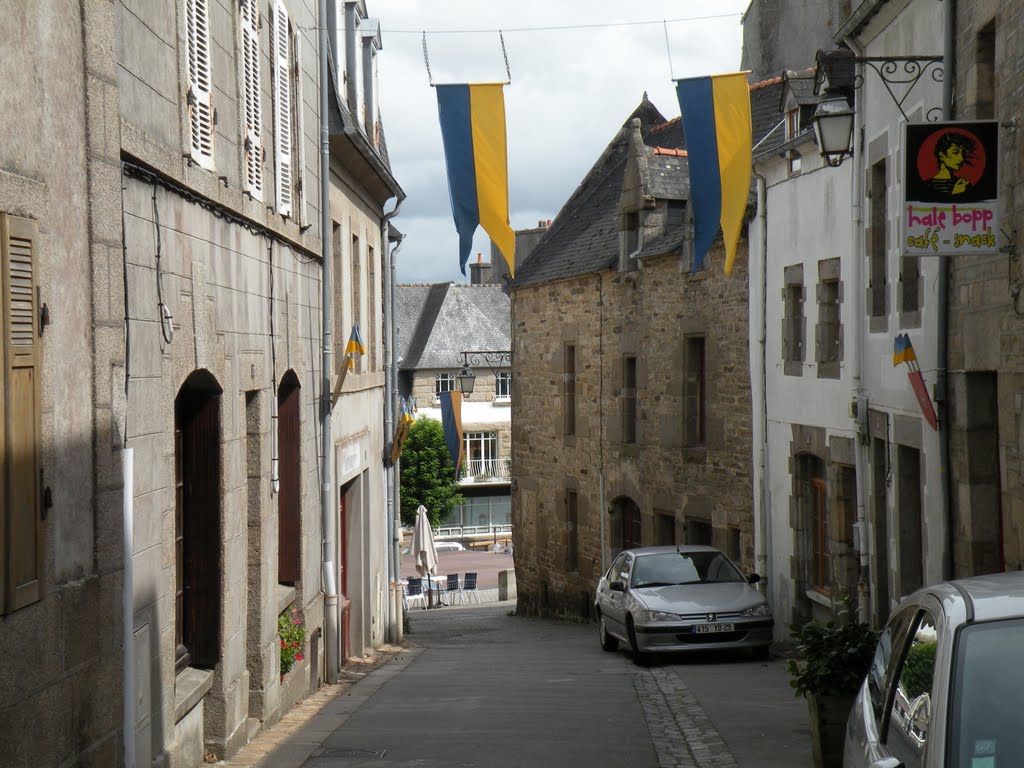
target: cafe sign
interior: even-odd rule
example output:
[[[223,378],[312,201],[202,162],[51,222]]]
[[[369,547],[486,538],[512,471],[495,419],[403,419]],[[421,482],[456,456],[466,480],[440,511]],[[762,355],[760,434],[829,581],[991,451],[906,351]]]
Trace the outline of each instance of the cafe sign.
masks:
[[[996,121],[917,123],[905,125],[904,201],[901,218],[902,253],[909,255],[930,256],[998,253],[998,126]]]

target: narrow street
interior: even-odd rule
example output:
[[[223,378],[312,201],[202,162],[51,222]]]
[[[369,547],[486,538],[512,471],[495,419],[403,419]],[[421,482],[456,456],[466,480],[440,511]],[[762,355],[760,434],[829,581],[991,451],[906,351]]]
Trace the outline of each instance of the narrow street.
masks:
[[[493,603],[480,606],[411,611],[410,647],[332,700],[255,764],[267,768],[361,768],[365,766],[486,766],[497,768],[574,765],[643,768],[722,766],[798,768],[812,765],[805,703],[792,695],[783,661],[754,662],[744,655],[657,658],[648,669],[635,667],[628,652],[606,653],[600,650],[593,625],[512,616],[513,603]]]

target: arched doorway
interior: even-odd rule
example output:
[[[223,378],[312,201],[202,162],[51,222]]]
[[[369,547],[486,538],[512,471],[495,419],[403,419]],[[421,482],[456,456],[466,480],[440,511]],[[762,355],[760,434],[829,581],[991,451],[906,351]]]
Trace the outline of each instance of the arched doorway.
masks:
[[[175,612],[176,671],[191,666],[212,669],[220,660],[222,580],[220,405],[221,387],[209,371],[201,370],[192,373],[181,387],[175,400],[174,468],[175,482]]]
[[[290,370],[284,375],[278,390],[278,418],[277,429],[279,466],[278,511],[278,582],[284,584],[295,584],[301,581],[301,431],[300,413],[301,394],[299,381],[294,371]]]

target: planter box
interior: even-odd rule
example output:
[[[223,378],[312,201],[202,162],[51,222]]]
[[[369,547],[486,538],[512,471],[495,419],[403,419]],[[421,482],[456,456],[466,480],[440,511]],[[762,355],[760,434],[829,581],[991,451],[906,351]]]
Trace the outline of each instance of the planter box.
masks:
[[[843,758],[843,751],[847,721],[855,700],[855,694],[845,696],[811,696],[807,697],[811,726],[812,748],[815,768],[842,768]]]

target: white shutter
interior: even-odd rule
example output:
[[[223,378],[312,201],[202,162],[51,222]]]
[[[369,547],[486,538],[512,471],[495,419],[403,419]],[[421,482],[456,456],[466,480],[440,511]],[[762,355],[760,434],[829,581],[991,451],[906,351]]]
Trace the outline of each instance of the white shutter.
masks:
[[[260,62],[259,33],[259,13],[257,0],[241,0],[242,56],[243,77],[245,184],[245,190],[256,200],[263,201],[263,160]]]
[[[208,0],[186,0],[188,87],[187,101],[190,129],[190,154],[193,160],[202,167],[212,171],[214,167],[214,129],[211,66],[211,50]]]
[[[275,171],[277,190],[277,212],[287,217],[292,215],[292,134],[291,111],[290,44],[287,12],[281,0],[275,0],[272,49],[274,69],[275,127]]]

